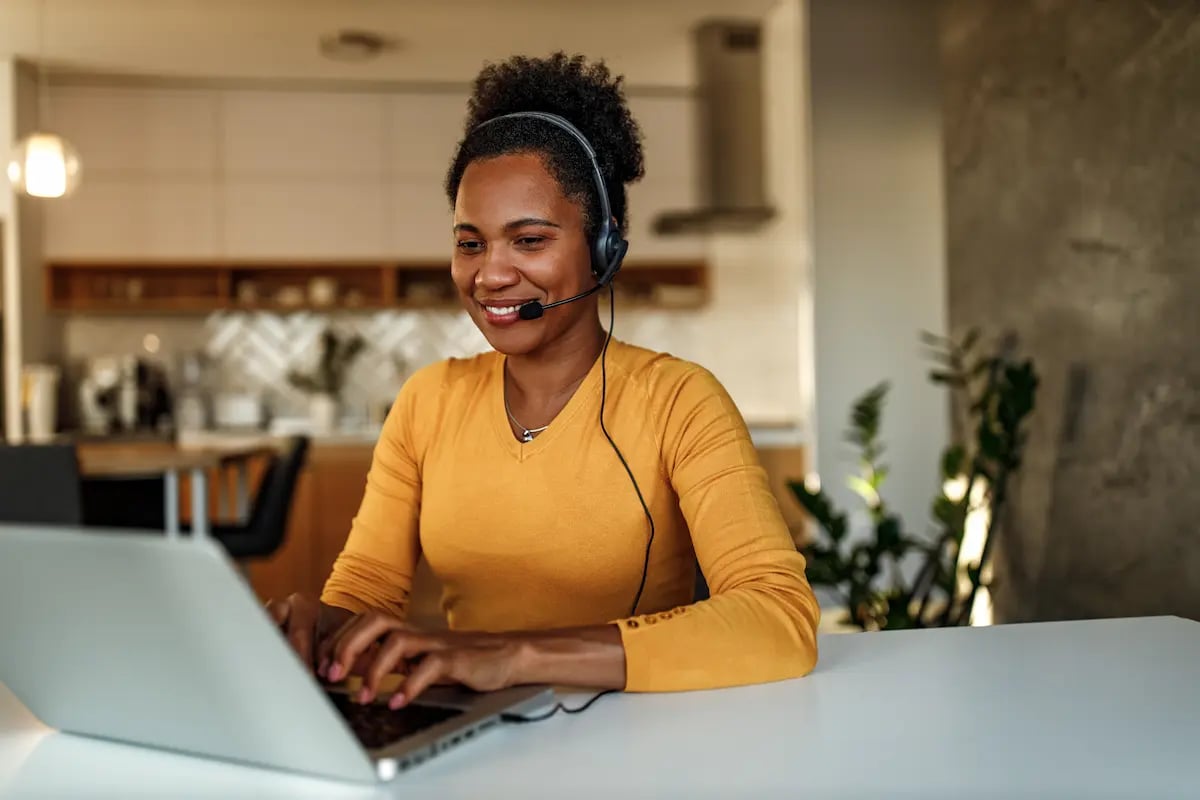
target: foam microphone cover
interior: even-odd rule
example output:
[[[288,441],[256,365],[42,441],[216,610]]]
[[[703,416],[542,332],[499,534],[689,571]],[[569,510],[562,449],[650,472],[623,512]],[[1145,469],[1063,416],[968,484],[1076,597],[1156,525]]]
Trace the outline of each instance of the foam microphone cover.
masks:
[[[542,317],[544,312],[543,306],[537,301],[532,301],[520,306],[518,313],[521,320],[534,320]]]

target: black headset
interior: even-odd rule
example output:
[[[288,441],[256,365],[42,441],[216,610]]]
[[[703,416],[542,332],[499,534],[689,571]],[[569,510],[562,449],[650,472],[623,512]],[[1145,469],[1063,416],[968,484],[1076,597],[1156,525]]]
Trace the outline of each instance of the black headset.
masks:
[[[611,283],[620,269],[629,245],[614,222],[608,193],[595,151],[585,136],[565,118],[548,112],[526,111],[501,115],[485,121],[474,128],[471,133],[502,119],[523,118],[537,119],[550,123],[572,136],[581,146],[588,156],[600,204],[602,216],[596,238],[592,246],[592,272],[598,283],[584,293],[544,305],[534,300],[520,307],[520,317],[526,321],[540,318],[544,310],[584,298],[606,287],[610,288],[610,321],[601,356],[602,383],[599,422],[603,434],[619,459],[632,484],[649,526],[649,536],[647,540],[639,585],[629,615],[635,615],[647,580],[649,559],[655,535],[655,524],[644,497],[628,463],[606,428],[604,414],[607,391],[606,354],[612,335],[615,310],[615,299],[612,295]],[[558,702],[550,711],[537,716],[504,715],[504,719],[511,722],[534,722],[546,719],[561,711],[574,715],[586,710],[599,698],[616,690],[607,690],[597,694],[579,708],[569,708]]]
[[[524,111],[501,115],[485,121],[476,126],[472,132],[501,120],[519,118],[528,118],[542,120],[566,132],[578,142],[588,156],[592,169],[592,174],[600,205],[601,217],[596,238],[592,245],[592,272],[597,281],[597,290],[606,286],[613,280],[620,269],[629,244],[614,221],[609,196],[595,150],[583,133],[565,118],[548,112]],[[552,307],[548,304],[542,308]]]

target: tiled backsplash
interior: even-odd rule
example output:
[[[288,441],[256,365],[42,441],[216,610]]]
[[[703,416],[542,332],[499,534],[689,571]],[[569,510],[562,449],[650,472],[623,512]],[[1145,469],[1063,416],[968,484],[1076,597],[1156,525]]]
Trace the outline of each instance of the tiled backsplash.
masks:
[[[187,319],[72,317],[67,327],[67,349],[73,361],[95,356],[136,353],[164,364],[174,379],[179,356],[201,352],[207,360],[207,388],[211,391],[251,391],[261,393],[272,414],[289,416],[306,413],[306,395],[287,381],[289,370],[308,371],[319,357],[321,333],[329,326],[341,336],[358,333],[366,345],[349,369],[343,395],[348,414],[365,414],[367,407],[391,402],[403,381],[416,369],[446,357],[471,355],[490,349],[486,340],[465,312],[443,311],[389,310],[375,313],[329,314],[298,312],[288,314],[228,312]],[[640,310],[618,315],[617,338],[687,357],[687,343],[694,340],[699,321],[687,312]],[[151,354],[145,350],[145,337],[153,336],[159,352]]]
[[[415,369],[445,357],[470,355],[487,350],[490,345],[465,313],[442,311],[382,311],[374,314],[328,315],[309,313],[278,314],[266,313],[219,313],[205,320],[203,350],[210,362],[214,386],[260,390],[276,412],[295,413],[304,407],[305,395],[289,383],[286,376],[291,369],[308,371],[320,355],[320,336],[328,326],[342,336],[358,333],[366,345],[349,368],[342,396],[348,406],[391,401],[404,379]]]

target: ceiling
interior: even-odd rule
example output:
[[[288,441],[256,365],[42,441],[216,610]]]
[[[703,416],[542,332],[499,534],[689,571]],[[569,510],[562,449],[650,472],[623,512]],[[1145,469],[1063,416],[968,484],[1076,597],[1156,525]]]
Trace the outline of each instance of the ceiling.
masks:
[[[468,82],[485,61],[501,60],[514,53],[542,54],[559,49],[605,59],[615,71],[626,75],[630,86],[690,87],[694,83],[689,31],[699,21],[711,17],[762,18],[779,0],[422,0],[54,0],[0,0],[0,57],[39,58],[38,10],[44,8],[44,50],[48,64],[72,72],[216,79],[324,79],[362,81]],[[332,61],[319,54],[318,37],[346,28],[371,30],[399,40],[399,47],[371,61],[354,63]]]

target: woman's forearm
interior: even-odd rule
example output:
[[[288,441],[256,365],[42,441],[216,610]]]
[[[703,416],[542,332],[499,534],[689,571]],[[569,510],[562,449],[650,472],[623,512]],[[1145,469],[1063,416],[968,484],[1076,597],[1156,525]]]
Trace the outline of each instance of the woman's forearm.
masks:
[[[554,684],[607,689],[624,689],[626,681],[625,653],[619,629],[614,624],[510,634],[517,639],[520,651],[515,682],[525,684]]]

